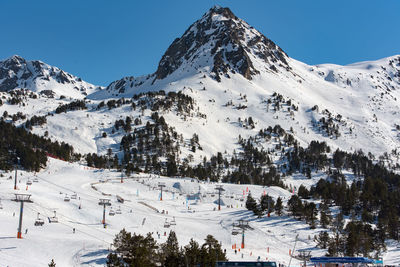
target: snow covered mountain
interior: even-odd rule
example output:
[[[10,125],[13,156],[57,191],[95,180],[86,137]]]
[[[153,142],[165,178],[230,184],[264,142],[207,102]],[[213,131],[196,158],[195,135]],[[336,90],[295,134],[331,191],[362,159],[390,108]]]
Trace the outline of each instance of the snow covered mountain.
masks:
[[[151,115],[155,110],[187,141],[196,133],[203,150],[181,154],[182,159],[193,153],[195,163],[205,156],[210,157],[218,152],[230,153],[237,148],[238,135],[245,138],[253,136],[260,130],[278,125],[292,134],[304,147],[313,140],[325,141],[334,148],[350,151],[361,149],[379,156],[386,152],[396,164],[400,147],[400,127],[397,122],[400,103],[400,56],[394,56],[375,61],[358,63],[346,66],[327,64],[311,66],[291,58],[274,43],[244,21],[238,18],[227,8],[215,6],[188,28],[182,36],[173,42],[162,57],[155,73],[140,77],[126,77],[113,82],[105,89],[101,90],[57,68],[49,66],[39,61],[26,61],[16,55],[0,63],[0,91],[7,91],[17,88],[26,88],[32,91],[49,95],[68,96],[78,100],[86,97],[88,109],[54,114],[48,118],[46,125],[33,128],[33,132],[40,134],[46,133],[54,139],[71,143],[77,152],[105,154],[110,147],[121,157],[120,144],[124,133],[113,128],[115,121],[128,116],[133,120],[140,118],[143,123],[152,122]],[[128,99],[143,92],[181,92],[193,99],[192,113],[184,118],[173,109],[156,110],[148,105],[142,107],[142,111],[132,110],[129,103],[101,108],[100,103],[123,98]],[[46,98],[46,105],[39,99],[27,99],[25,108],[5,104],[0,109],[13,113],[21,112],[29,116],[46,114],[74,100]],[[243,122],[250,117],[255,123],[250,127]],[[151,96],[140,101],[149,103],[157,99]],[[137,105],[139,100],[133,100]],[[65,119],[71,123],[65,124]],[[21,120],[16,124],[25,122]]]
[[[207,115],[207,119],[194,122],[190,126],[169,120],[181,132],[199,133],[200,141],[207,140],[203,147],[208,147],[211,154],[228,149],[232,151],[238,135],[249,136],[261,129],[278,124],[287,130],[292,129],[295,136],[303,144],[307,144],[312,140],[323,140],[335,148],[351,151],[360,149],[379,155],[392,152],[394,158],[398,157],[396,149],[400,148],[397,120],[400,101],[400,56],[394,56],[371,62],[365,62],[344,66],[328,64],[313,66],[308,65],[291,58],[274,43],[248,24],[234,15],[229,9],[216,6],[211,9],[186,30],[184,34],[173,42],[162,57],[155,73],[141,77],[127,77],[111,83],[106,89],[88,96],[89,99],[98,100],[123,97],[129,98],[138,93],[163,90],[167,92],[181,91],[195,99],[199,112]],[[290,105],[286,105],[285,109],[275,108],[272,99],[275,92],[295,105],[296,109],[288,110]],[[244,119],[251,116],[256,122],[254,129],[249,130],[239,126],[238,118]],[[336,134],[332,134],[333,125],[337,128]],[[329,121],[329,128],[324,121]]]
[[[51,97],[63,95],[67,97],[78,98],[83,98],[87,95],[92,93],[99,89],[98,87],[83,81],[82,79],[72,75],[56,67],[50,66],[40,61],[28,61],[17,55],[15,55],[5,60],[0,62],[0,92],[7,92],[16,89],[25,89]]]

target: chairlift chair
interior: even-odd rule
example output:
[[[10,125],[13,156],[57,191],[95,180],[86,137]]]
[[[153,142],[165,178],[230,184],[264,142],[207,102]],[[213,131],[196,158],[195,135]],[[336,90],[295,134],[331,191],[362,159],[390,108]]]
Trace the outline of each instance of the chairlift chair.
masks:
[[[34,223],[34,226],[43,226],[44,222],[44,220],[39,217],[40,213],[38,213],[37,216],[37,218]]]
[[[70,201],[70,197],[67,196],[69,195],[65,195],[64,200],[65,202],[69,202]]]
[[[110,209],[109,214],[109,216],[114,216],[115,214],[114,210]]]
[[[47,218],[49,219],[49,223],[58,223],[58,219],[56,215],[56,211],[54,211],[54,216],[52,217]]]
[[[169,228],[171,224],[167,221],[167,219],[166,217],[164,224],[164,228]]]
[[[174,216],[172,221],[171,219],[170,225],[176,225],[175,217]]]
[[[120,207],[114,212],[117,214],[122,214],[122,212],[120,208]]]
[[[37,183],[38,182],[39,182],[38,178],[36,176],[33,180],[33,182]]]
[[[240,233],[239,229],[233,229],[232,231],[232,235],[236,235],[240,234]]]
[[[77,199],[77,194],[75,193],[71,195],[71,199]]]
[[[32,185],[32,181],[31,181],[28,179],[26,184],[28,185]]]

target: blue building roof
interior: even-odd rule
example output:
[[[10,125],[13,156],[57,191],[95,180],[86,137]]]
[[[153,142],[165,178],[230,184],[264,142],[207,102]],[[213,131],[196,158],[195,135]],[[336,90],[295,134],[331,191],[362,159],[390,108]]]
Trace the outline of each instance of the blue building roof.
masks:
[[[313,257],[309,260],[313,263],[373,263],[374,261],[365,257]]]

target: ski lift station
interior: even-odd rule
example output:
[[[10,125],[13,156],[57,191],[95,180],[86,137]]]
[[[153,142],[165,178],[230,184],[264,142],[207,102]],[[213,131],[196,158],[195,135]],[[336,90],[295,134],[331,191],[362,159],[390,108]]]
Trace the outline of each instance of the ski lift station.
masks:
[[[311,257],[310,261],[315,266],[328,267],[345,266],[358,267],[365,266],[376,263],[374,260],[364,257]]]
[[[269,262],[253,261],[230,261],[226,262],[217,262],[216,265],[218,267],[277,267],[277,266],[276,262],[268,261]]]

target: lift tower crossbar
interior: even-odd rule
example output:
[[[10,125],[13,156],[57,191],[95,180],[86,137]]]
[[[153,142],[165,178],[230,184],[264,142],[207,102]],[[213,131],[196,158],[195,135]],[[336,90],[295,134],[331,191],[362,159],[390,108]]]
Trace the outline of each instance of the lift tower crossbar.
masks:
[[[224,189],[223,189],[222,185],[217,185],[215,189],[216,190],[218,191],[218,210],[221,210],[221,192],[226,190]]]
[[[161,194],[160,195],[160,201],[162,201],[162,198],[163,188],[166,186],[165,183],[160,182],[159,181],[158,186],[160,189]]]
[[[20,202],[20,209],[19,224],[18,229],[17,238],[21,239],[22,237],[22,226],[23,210],[24,202],[32,203],[34,201],[30,200],[31,194],[15,194],[15,198],[14,201],[19,202]]]
[[[102,206],[103,206],[103,218],[102,223],[104,228],[106,228],[105,214],[106,212],[106,206],[111,206],[110,199],[100,199],[98,204]]]

